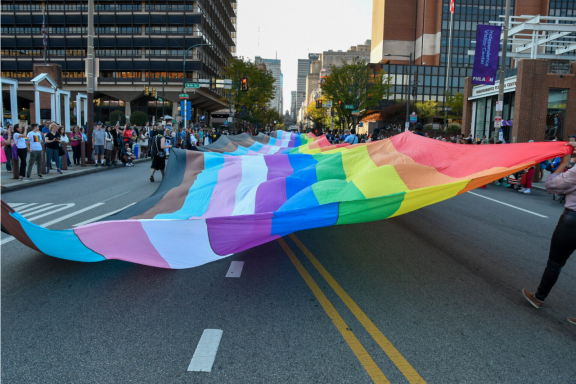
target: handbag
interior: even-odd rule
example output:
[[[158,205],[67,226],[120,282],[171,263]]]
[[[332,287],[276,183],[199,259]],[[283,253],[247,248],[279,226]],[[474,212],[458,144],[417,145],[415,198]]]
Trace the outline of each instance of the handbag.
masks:
[[[14,159],[18,159],[18,149],[16,144],[15,144],[13,145],[12,146],[12,158]]]

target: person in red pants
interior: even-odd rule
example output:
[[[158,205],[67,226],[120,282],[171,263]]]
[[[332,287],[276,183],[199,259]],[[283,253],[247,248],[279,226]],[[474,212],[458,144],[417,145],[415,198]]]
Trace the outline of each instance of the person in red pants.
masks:
[[[525,184],[520,188],[519,192],[527,194],[531,193],[532,182],[532,178],[535,171],[535,166],[533,166],[527,169],[526,180]]]

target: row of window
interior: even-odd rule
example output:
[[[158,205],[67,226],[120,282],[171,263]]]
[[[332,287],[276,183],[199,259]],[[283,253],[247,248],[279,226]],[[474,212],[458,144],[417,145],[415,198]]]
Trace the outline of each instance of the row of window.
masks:
[[[199,31],[195,31],[194,27],[146,27],[144,31],[148,34],[158,34],[177,33],[203,36]],[[105,27],[95,27],[95,34],[142,34],[142,27],[119,27],[107,26]],[[47,27],[46,30],[48,34],[87,34],[87,27],[72,26],[70,27]],[[0,31],[4,34],[42,34],[42,27],[2,27]]]
[[[113,78],[142,78],[144,73],[144,77],[149,78],[157,78],[155,79],[167,78],[174,79],[183,78],[183,72],[128,72],[106,71],[100,71],[100,77]],[[197,75],[195,75],[195,72],[186,72],[186,78],[197,78]]]
[[[143,54],[142,49],[130,50],[116,50],[96,49],[94,54],[98,57],[139,57],[143,55],[147,56],[164,57],[183,57],[185,51],[181,50],[152,50],[146,49]],[[4,49],[0,51],[0,55],[6,57],[31,56],[38,56],[40,57],[44,55],[44,49]],[[70,49],[66,50],[62,49],[47,49],[47,56],[78,57],[86,57],[86,50],[82,49]],[[202,56],[198,53],[194,54],[194,51],[187,51],[187,58],[196,59],[200,59]]]
[[[23,56],[44,56],[44,49],[19,49],[15,50],[5,49],[0,51],[0,56],[12,57]],[[85,50],[72,49],[68,50],[63,50],[47,49],[47,56],[62,56],[83,57],[87,55]]]
[[[195,8],[193,4],[156,4],[154,5],[146,5],[145,10],[148,11],[194,11]],[[95,11],[142,11],[142,4],[95,4]],[[52,4],[48,3],[46,6],[46,11],[82,11],[87,12],[88,8],[86,4]],[[43,11],[41,4],[20,4],[16,5],[10,4],[2,4],[0,8],[3,11]]]

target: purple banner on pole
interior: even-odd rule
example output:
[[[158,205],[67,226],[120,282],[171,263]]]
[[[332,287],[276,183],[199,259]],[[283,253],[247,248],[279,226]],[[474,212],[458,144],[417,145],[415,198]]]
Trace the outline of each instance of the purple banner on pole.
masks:
[[[498,68],[500,44],[501,26],[485,25],[478,25],[476,43],[474,63],[472,78],[472,84],[488,84],[492,85],[495,83],[495,79]]]

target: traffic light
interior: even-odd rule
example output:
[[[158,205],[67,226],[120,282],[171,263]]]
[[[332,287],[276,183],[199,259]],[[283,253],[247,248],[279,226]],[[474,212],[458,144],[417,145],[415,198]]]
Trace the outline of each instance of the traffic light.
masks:
[[[211,89],[216,89],[216,78],[214,77],[212,77],[211,82]]]
[[[156,91],[154,87],[152,90],[152,95],[155,99],[156,95]]]
[[[320,99],[316,101],[316,108],[318,109],[322,108],[323,104],[322,106],[322,100]]]
[[[338,107],[341,108],[342,108],[343,104],[343,102],[342,101],[338,101]]]
[[[243,91],[247,91],[248,89],[248,85],[247,78],[243,78],[241,79],[240,90]]]
[[[149,88],[147,85],[145,88],[145,95],[148,96],[149,94]]]

